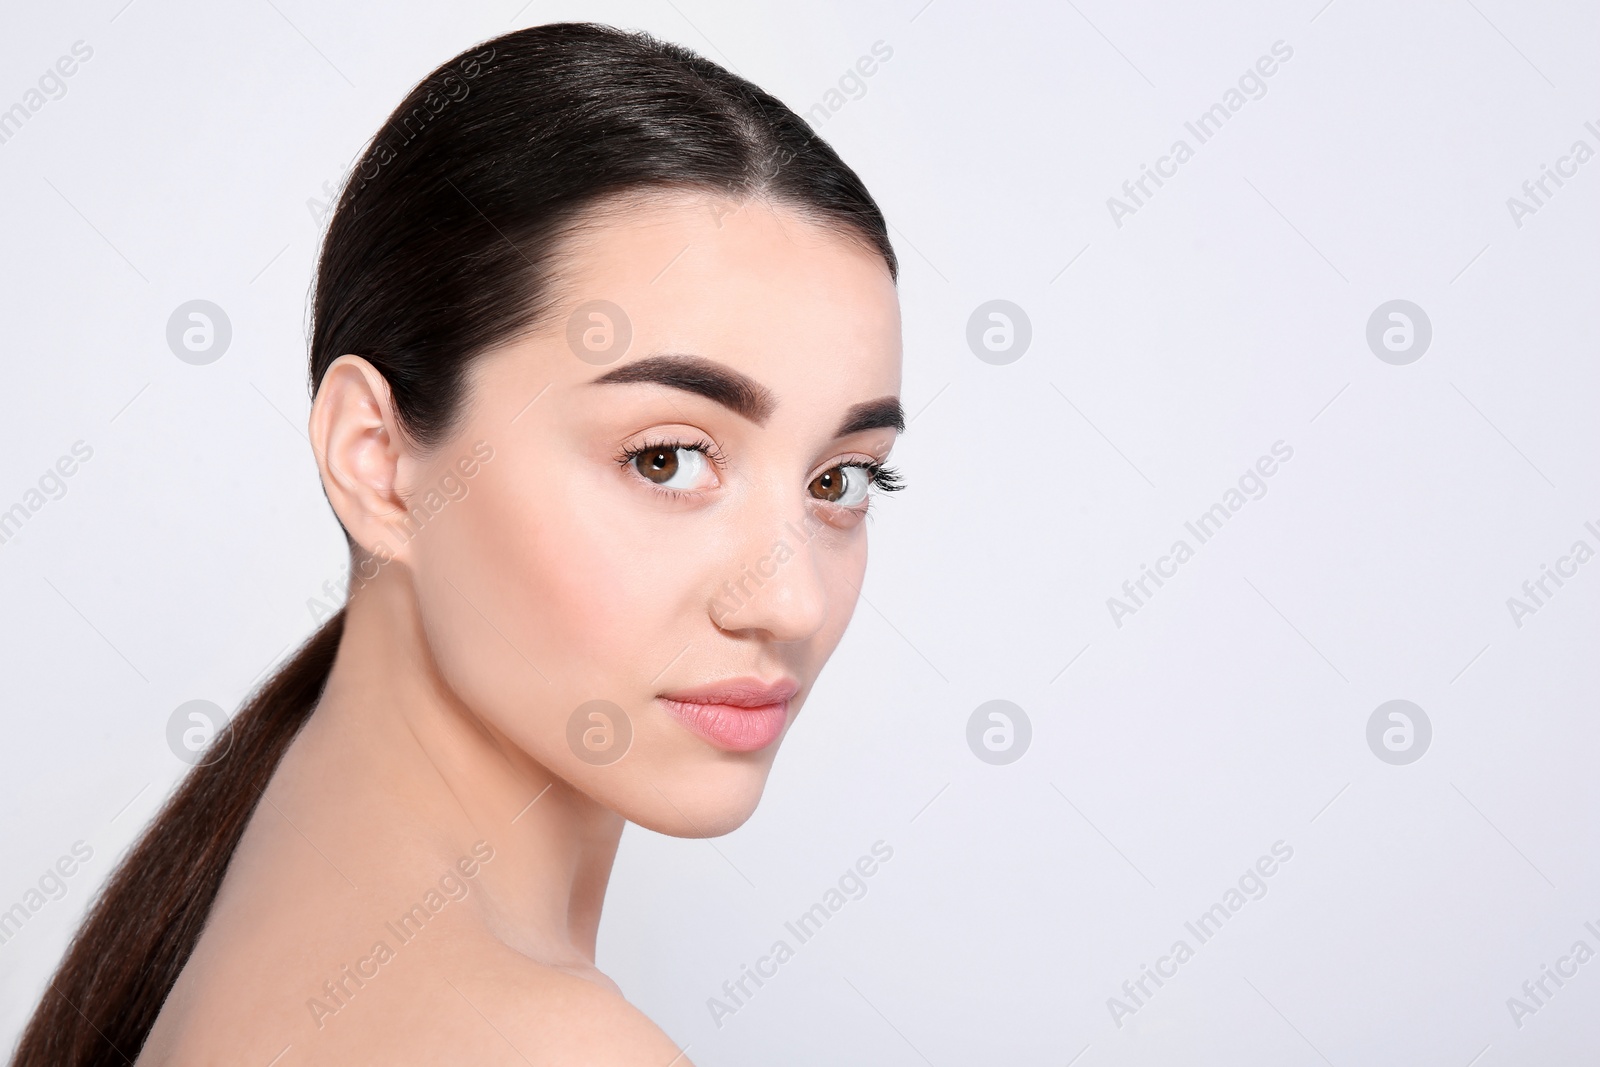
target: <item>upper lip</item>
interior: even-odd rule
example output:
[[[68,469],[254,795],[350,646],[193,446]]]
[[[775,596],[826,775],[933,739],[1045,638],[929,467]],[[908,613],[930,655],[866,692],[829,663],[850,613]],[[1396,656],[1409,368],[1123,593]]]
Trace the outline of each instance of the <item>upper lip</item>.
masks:
[[[717,704],[751,708],[768,706],[784,702],[791,698],[799,688],[798,683],[787,677],[768,682],[752,677],[741,677],[722,680],[699,686],[675,690],[661,694],[662,698],[684,703]]]

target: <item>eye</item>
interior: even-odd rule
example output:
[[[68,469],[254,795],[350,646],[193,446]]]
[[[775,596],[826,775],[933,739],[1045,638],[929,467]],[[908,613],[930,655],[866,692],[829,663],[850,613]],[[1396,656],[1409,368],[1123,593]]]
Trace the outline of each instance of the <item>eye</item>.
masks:
[[[813,479],[808,488],[814,497],[844,507],[857,507],[865,501],[874,479],[874,471],[866,464],[848,464],[835,466],[823,472]]]
[[[811,496],[841,507],[861,507],[867,499],[867,494],[875,486],[881,490],[892,491],[902,489],[898,474],[892,469],[873,462],[856,462],[831,467],[810,480]]]
[[[710,445],[678,442],[649,443],[625,454],[624,462],[647,480],[663,489],[678,491],[692,491],[716,484],[711,467],[714,457],[708,456]]]

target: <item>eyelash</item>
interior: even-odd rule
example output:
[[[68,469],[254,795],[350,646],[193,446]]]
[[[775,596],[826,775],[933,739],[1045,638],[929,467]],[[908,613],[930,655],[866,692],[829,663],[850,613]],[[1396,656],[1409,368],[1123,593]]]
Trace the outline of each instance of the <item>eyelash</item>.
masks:
[[[707,440],[691,441],[667,439],[652,439],[633,449],[625,449],[614,458],[620,466],[628,466],[639,456],[657,451],[681,449],[699,452],[706,456],[719,472],[726,468],[727,458],[713,443]],[[856,467],[866,471],[873,487],[882,492],[893,492],[905,488],[904,480],[898,469],[874,462],[836,464],[840,467]],[[640,477],[653,490],[674,497],[692,495],[691,491],[664,487]],[[869,493],[866,503],[859,510],[870,510],[874,494]]]

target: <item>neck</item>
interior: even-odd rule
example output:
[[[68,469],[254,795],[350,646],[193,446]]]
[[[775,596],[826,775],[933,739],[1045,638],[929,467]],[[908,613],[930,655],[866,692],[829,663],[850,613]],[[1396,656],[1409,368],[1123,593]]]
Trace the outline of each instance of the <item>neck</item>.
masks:
[[[528,956],[557,967],[592,972],[601,905],[625,820],[565,784],[478,719],[440,676],[422,627],[410,573],[393,561],[351,596],[341,644],[323,696],[301,739],[311,773],[285,783],[286,788],[306,787],[320,794],[316,807],[357,853],[364,852],[356,840],[378,842],[375,859],[392,874],[426,885],[483,841],[495,851],[474,878],[472,891],[486,908],[494,935]],[[403,874],[393,869],[394,857],[417,870]],[[327,772],[337,775],[329,797]]]

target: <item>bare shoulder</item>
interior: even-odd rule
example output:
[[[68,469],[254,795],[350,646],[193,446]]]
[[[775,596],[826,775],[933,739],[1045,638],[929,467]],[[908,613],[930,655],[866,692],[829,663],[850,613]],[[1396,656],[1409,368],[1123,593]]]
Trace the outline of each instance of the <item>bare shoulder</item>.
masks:
[[[371,889],[366,899],[344,901],[331,894],[273,894],[260,900],[219,899],[219,914],[197,944],[139,1058],[140,1067],[190,1067],[220,1063],[276,1063],[281,1067],[339,1067],[351,1063],[467,1063],[524,1067],[693,1067],[678,1045],[599,972],[552,965],[509,946],[495,935],[485,915],[466,905],[439,901],[411,911],[375,905]]]
[[[403,943],[389,931],[366,956],[318,947],[281,953],[231,951],[199,980],[179,984],[139,1059],[140,1067],[197,1067],[201,1064],[276,1062],[281,1067],[339,1067],[352,1063],[469,1063],[504,1067],[693,1067],[690,1058],[668,1035],[597,972],[582,974],[544,964],[505,945],[482,926],[440,915],[418,936]]]
[[[538,962],[486,937],[464,947],[453,962],[447,985],[459,1008],[451,1017],[467,1029],[499,1031],[500,1042],[482,1042],[478,1062],[506,1065],[510,1067],[584,1065],[596,1067],[693,1067],[688,1055],[665,1032],[602,978],[582,976]]]
[[[395,1064],[470,1063],[487,1067],[693,1067],[687,1055],[664,1031],[598,976],[586,977],[540,963],[510,949],[482,931],[474,931],[445,945],[441,942],[385,964],[331,1016],[324,1017],[314,1031],[297,1034],[292,1054],[298,1067],[332,1067],[357,1062]],[[214,1057],[172,1062],[223,1062]]]

